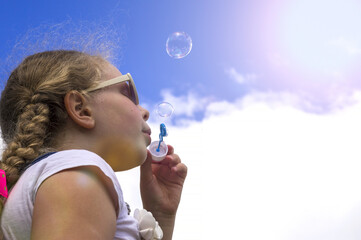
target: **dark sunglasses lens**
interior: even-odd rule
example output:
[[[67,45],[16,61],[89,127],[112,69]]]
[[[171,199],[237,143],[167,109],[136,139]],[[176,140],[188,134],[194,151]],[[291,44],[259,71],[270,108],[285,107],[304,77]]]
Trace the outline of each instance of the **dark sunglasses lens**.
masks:
[[[131,82],[130,81],[126,81],[127,85],[127,92],[126,96],[136,105],[137,105],[136,94],[135,95],[135,90]]]
[[[131,100],[132,100],[135,105],[137,105],[136,95],[135,94],[135,90],[132,84],[131,83],[130,81],[129,84],[130,95],[129,95]]]

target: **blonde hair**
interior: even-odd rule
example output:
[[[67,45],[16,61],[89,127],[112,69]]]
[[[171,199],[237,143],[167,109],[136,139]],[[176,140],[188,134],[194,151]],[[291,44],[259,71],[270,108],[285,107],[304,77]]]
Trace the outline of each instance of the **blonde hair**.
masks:
[[[7,178],[7,188],[10,189],[16,183],[22,172],[34,159],[43,154],[50,151],[55,150],[56,139],[57,135],[64,126],[68,117],[64,104],[64,97],[66,93],[72,90],[76,90],[80,92],[85,89],[92,87],[100,81],[102,73],[101,69],[105,62],[104,58],[76,51],[58,50],[38,53],[25,58],[21,64],[12,72],[1,95],[0,104],[0,121],[2,137],[6,144],[0,164],[0,169],[5,170]],[[0,206],[0,217],[3,208],[4,198],[1,197]]]

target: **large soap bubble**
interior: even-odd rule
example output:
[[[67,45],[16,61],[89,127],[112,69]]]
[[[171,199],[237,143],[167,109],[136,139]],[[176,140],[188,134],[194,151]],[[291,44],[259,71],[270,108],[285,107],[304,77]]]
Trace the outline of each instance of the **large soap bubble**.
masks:
[[[166,102],[162,102],[160,103],[159,103],[156,110],[159,116],[164,117],[169,117],[173,114],[174,110],[174,108],[170,103]]]
[[[166,44],[166,50],[169,56],[173,58],[178,59],[182,58],[188,55],[190,52],[192,48],[192,40],[190,36],[187,33],[183,32],[173,32],[168,38]]]

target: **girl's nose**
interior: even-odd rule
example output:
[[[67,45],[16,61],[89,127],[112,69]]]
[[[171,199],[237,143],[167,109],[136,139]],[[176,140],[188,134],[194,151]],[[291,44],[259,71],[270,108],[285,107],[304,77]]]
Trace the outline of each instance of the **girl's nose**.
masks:
[[[139,105],[138,106],[138,107],[140,110],[142,114],[143,119],[146,121],[149,119],[150,114],[148,110]]]

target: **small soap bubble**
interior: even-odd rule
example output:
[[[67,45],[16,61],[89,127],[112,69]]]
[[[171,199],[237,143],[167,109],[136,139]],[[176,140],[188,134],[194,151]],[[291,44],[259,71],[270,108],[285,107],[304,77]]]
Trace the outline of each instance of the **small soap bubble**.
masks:
[[[188,55],[190,52],[192,48],[192,40],[190,36],[187,33],[183,32],[173,32],[168,38],[166,42],[166,50],[169,56],[173,58],[178,59],[182,58]]]
[[[156,110],[158,114],[162,117],[169,117],[173,114],[174,110],[174,108],[170,103],[166,102],[161,102],[163,103],[159,103]]]

